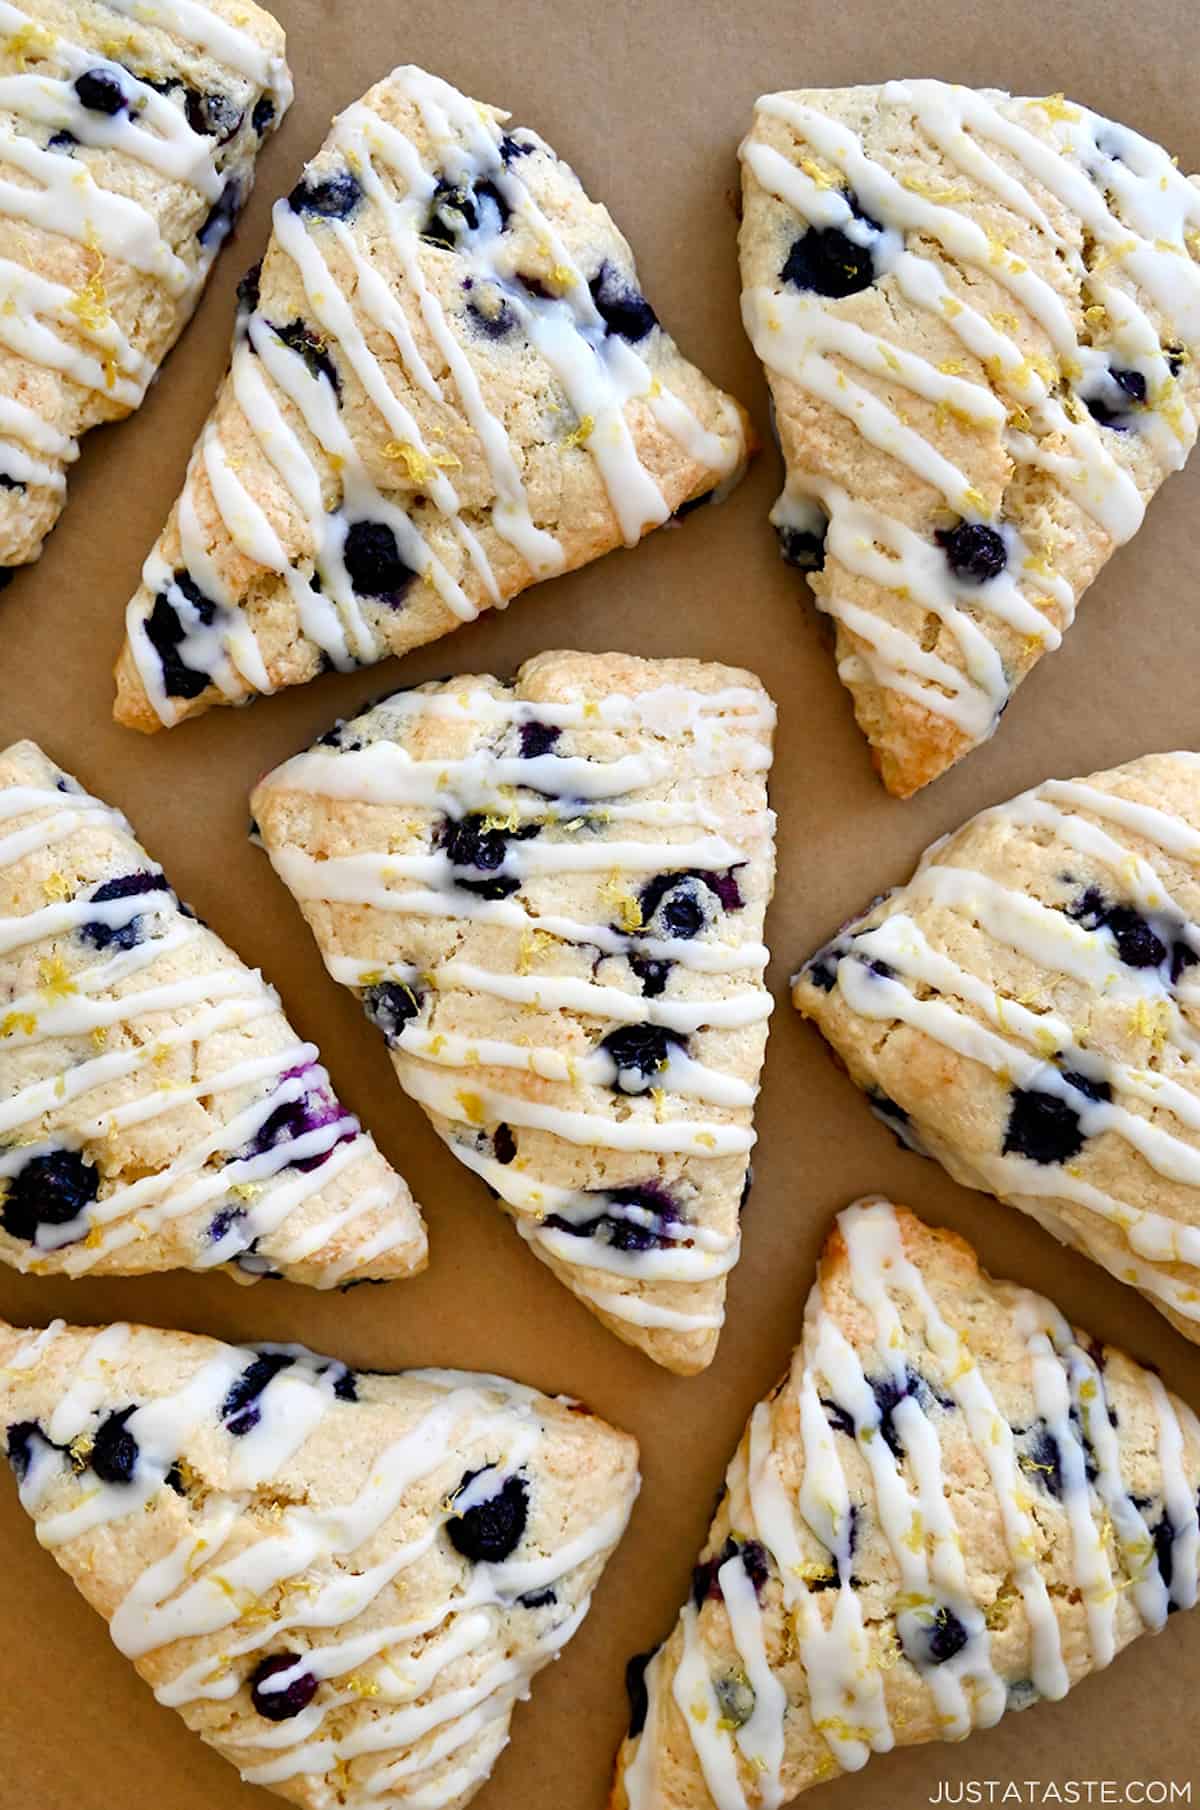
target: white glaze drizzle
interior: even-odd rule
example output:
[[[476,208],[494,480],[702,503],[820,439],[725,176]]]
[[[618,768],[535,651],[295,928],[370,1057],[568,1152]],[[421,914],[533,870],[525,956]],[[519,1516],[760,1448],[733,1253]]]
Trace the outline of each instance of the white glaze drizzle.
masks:
[[[383,1252],[420,1238],[419,1224],[398,1177],[355,1191],[344,1208],[313,1218],[308,1203],[374,1148],[351,1114],[337,1107],[316,1047],[289,1036],[268,1052],[202,1073],[193,1081],[156,1083],[156,1069],[178,1051],[281,1013],[279,998],[256,971],[220,962],[221,946],[162,889],[98,902],[83,895],[0,920],[0,954],[40,977],[32,991],[12,984],[0,1025],[0,1189],[33,1159],[64,1147],[78,1150],[102,1172],[98,1195],[67,1223],[40,1223],[32,1245],[9,1245],[4,1258],[20,1270],[61,1269],[74,1276],[200,1209],[228,1209],[230,1225],[218,1239],[196,1228],[195,1268],[236,1262],[256,1240],[261,1268],[316,1258],[320,1285],[333,1286]],[[19,784],[0,793],[0,823],[20,823],[0,839],[0,870],[64,844],[83,828],[115,837],[112,879],[139,872],[160,878],[120,814],[82,792]],[[130,1183],[104,1179],[103,1148],[109,1141],[202,1099],[219,1112],[223,1095],[247,1092],[250,1097],[204,1138],[192,1137],[171,1159]],[[320,1106],[310,1130],[286,1118],[264,1150],[254,1151],[255,1139],[275,1113],[312,1097]],[[137,937],[131,948],[96,949],[71,935],[90,923]],[[377,1223],[322,1265],[317,1253],[356,1216],[371,1214]],[[53,1064],[18,1086],[12,1063],[51,1045]],[[115,1107],[91,1098],[116,1082],[137,1083],[136,1095]],[[188,967],[178,979],[155,974],[181,954]],[[104,1046],[130,1025],[139,1035],[120,1050]],[[244,1280],[256,1273],[250,1258],[239,1269]]]
[[[761,98],[759,116],[782,121],[841,175],[879,234],[853,213],[845,192],[797,153],[795,162],[751,135],[740,154],[759,185],[818,229],[836,229],[861,245],[873,244],[877,275],[953,331],[967,353],[983,363],[999,395],[834,314],[821,300],[773,286],[747,290],[742,299],[747,332],[767,369],[839,412],[967,521],[987,519],[984,499],[966,476],[892,404],[852,380],[853,370],[868,372],[977,430],[1003,428],[1012,460],[1051,472],[1114,544],[1136,533],[1145,507],[1137,482],[1111,450],[1115,438],[1076,399],[1107,374],[1109,350],[1145,377],[1149,403],[1136,423],[1163,475],[1183,464],[1198,427],[1148,314],[1108,270],[1149,298],[1168,341],[1174,331],[1189,345],[1200,336],[1200,281],[1185,238],[1200,222],[1198,194],[1159,147],[1076,106],[1046,104],[1055,142],[1051,145],[1021,121],[1040,105],[932,81],[888,82],[882,103],[905,107],[951,163],[1032,224],[1065,257],[1069,251],[1026,184],[1007,173],[991,146],[1013,160],[1091,232],[1101,252],[1089,271],[1070,250],[1091,300],[1109,312],[1105,349],[1085,339],[1053,286],[948,200],[899,180],[867,153],[855,132],[784,93]],[[936,546],[813,472],[794,470],[772,517],[779,526],[816,527],[828,519],[827,548],[847,572],[908,597],[950,631],[956,659],[930,654],[910,631],[823,585],[817,602],[856,638],[840,674],[848,684],[868,680],[909,697],[977,742],[992,732],[1011,686],[986,625],[994,616],[1046,651],[1057,646],[1077,601],[1068,582],[1009,535],[1007,572],[983,585],[959,583]],[[935,241],[945,256],[1001,285],[1047,337],[1072,390],[1068,410],[998,317],[989,319],[947,282],[934,256],[911,249],[916,233]],[[1119,135],[1130,162],[1097,146]],[[1084,165],[1102,166],[1104,186],[1093,184]]]
[[[736,686],[710,694],[669,686],[637,695],[533,704],[490,691],[403,693],[378,707],[380,738],[342,750],[319,746],[289,761],[266,781],[267,790],[368,807],[380,849],[316,859],[301,847],[267,841],[272,863],[302,906],[351,905],[381,927],[369,958],[325,950],[333,977],[364,992],[389,980],[449,1004],[465,993],[535,1012],[587,1014],[590,1049],[572,1053],[541,1041],[444,1032],[421,1017],[396,1028],[390,1050],[402,1084],[430,1113],[455,1154],[498,1193],[527,1241],[596,1309],[638,1327],[688,1332],[720,1325],[715,1308],[662,1296],[655,1284],[696,1284],[719,1279],[738,1259],[738,1237],[623,1202],[619,1218],[654,1235],[651,1249],[624,1249],[572,1231],[606,1215],[605,1194],[553,1186],[539,1175],[537,1158],[498,1162],[483,1127],[547,1135],[559,1143],[697,1163],[749,1152],[756,1083],[722,1072],[710,1042],[703,1058],[675,1042],[659,1072],[614,1094],[618,1068],[600,1039],[612,1026],[657,1026],[677,1039],[751,1027],[767,1018],[772,1004],[761,978],[767,950],[736,940],[737,914],[714,910],[711,924],[692,939],[541,911],[540,884],[575,875],[629,899],[656,872],[741,871],[771,837],[768,811],[732,815],[722,809],[721,775],[763,770],[773,710],[763,693]],[[453,760],[413,759],[404,743],[425,714],[504,733],[532,724],[561,731],[599,729],[611,735],[603,757],[554,750],[526,758],[484,744]],[[509,844],[503,872],[520,882],[509,898],[486,900],[463,889],[433,832],[442,811],[456,820],[471,812],[515,827],[544,825],[544,834]],[[503,928],[535,939],[526,963],[484,965],[457,953],[420,969],[410,958],[412,939],[427,919]],[[621,961],[631,956],[676,964],[703,985],[693,997],[645,996],[616,970],[611,981],[552,971],[560,957],[582,949]],[[399,813],[411,838],[431,853],[390,852]],[[536,1076],[550,1086],[516,1091],[509,1077]],[[597,915],[617,907],[599,890]]]

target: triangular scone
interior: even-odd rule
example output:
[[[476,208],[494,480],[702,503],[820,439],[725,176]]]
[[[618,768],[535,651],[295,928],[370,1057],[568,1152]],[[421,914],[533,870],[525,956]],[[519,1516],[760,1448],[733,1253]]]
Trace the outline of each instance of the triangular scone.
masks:
[[[612,1810],[767,1810],[896,1746],[962,1737],[1042,1698],[1057,1698],[1146,1630],[1159,1631],[1171,1610],[1195,1604],[1200,1553],[1196,1504],[1200,1475],[1200,1422],[1149,1370],[1071,1328],[1048,1300],[982,1273],[969,1245],[878,1199],[843,1211],[827,1241],[789,1374],[754,1411],[735,1457],[680,1622],[663,1647],[630,1663],[631,1730],[619,1756]]]
[[[751,1121],[772,1001],[764,985],[763,918],[773,885],[773,821],[765,796],[775,710],[753,674],[700,662],[558,652],[538,655],[509,683],[467,676],[394,695],[265,778],[251,804],[273,864],[304,910],[332,975],[355,989],[388,1043],[401,1084],[426,1110],[440,1136],[503,1202],[534,1252],[619,1335],[676,1371],[700,1370],[714,1354],[754,1136]]]
[[[821,1030],[888,1125],[916,1148],[937,1157],[957,1180],[1000,1196],[1143,1292],[1187,1338],[1200,1337],[1200,755],[1155,754],[1078,782],[1051,781],[977,817],[926,852],[913,878],[843,928],[795,977],[794,1002]]]
[[[293,1031],[274,991],[181,903],[120,814],[86,793],[29,741],[0,753],[0,1258],[23,1272],[74,1276],[225,1267],[239,1280],[277,1274],[320,1287],[411,1275],[426,1263],[426,1230],[406,1185],[335,1095],[316,1048]]]
[[[251,0],[209,0],[181,7],[175,0],[21,0],[4,6],[0,29],[0,116],[3,122],[3,173],[0,177],[0,582],[17,566],[35,560],[66,502],[66,468],[78,455],[77,436],[98,424],[121,418],[139,406],[156,370],[190,317],[215,257],[251,188],[257,152],[293,98],[282,26]]]
[[[1070,625],[1078,599],[1115,548],[1137,532],[1148,500],[1194,444],[1200,381],[1200,190],[1156,144],[1075,104],[911,79],[871,87],[766,95],[741,150],[745,205],[740,239],[745,327],[768,374],[788,477],[773,516],[785,558],[807,571],[818,605],[835,619],[838,670],[889,791],[906,797],[991,735],[1015,686]]]
[[[566,1398],[553,1399],[501,1378],[441,1370],[358,1374],[296,1346],[234,1347],[206,1338],[139,1327],[65,1328],[60,1320],[40,1334],[0,1326],[0,1420],[23,1503],[47,1546],[156,1694],[251,1781],[309,1810],[353,1804],[458,1810],[476,1793],[507,1741],[513,1706],[580,1625],[605,1562],[624,1531],[638,1486],[636,1443]]]
[[[289,197],[277,202],[268,254],[243,285],[231,369],[192,458],[185,486],[127,611],[127,640],[117,668],[117,720],[143,730],[309,679],[327,667],[370,663],[437,638],[539,580],[588,562],[736,483],[749,449],[745,414],[683,358],[640,291],[631,251],[604,208],[588,198],[573,171],[530,130],[505,131],[506,114],[469,100],[441,80],[412,67],[398,69],[335,120],[330,137]]]

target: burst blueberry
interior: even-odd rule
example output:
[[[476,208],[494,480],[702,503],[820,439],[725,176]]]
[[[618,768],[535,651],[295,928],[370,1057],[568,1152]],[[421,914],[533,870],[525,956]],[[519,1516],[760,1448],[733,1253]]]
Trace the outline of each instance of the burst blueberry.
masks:
[[[113,925],[101,919],[89,920],[79,927],[78,935],[84,943],[97,950],[129,951],[143,940],[145,928],[143,915],[139,913],[121,923]],[[89,903],[101,904],[157,893],[170,893],[170,887],[164,875],[142,871],[117,877],[100,885],[90,896]]]
[[[168,696],[194,700],[211,684],[209,674],[188,665],[179,650],[189,634],[167,592],[157,593],[152,610],[145,623],[145,632],[160,661],[164,691]],[[211,625],[216,615],[216,605],[202,593],[186,572],[176,572],[174,584],[194,606],[200,623],[205,626]]]
[[[499,1563],[508,1558],[521,1542],[527,1525],[529,1493],[526,1481],[517,1473],[505,1479],[497,1492],[485,1500],[477,1502],[460,1514],[452,1516],[446,1523],[446,1531],[452,1545],[464,1557],[476,1563]],[[463,1494],[481,1472],[473,1471],[464,1475],[456,1495]]]
[[[657,315],[649,303],[612,263],[606,259],[587,285],[593,302],[608,331],[632,343],[639,343],[658,325]]]
[[[869,288],[877,278],[872,246],[858,242],[836,227],[810,227],[795,239],[780,272],[782,280],[803,292],[811,292],[829,299],[843,299]]]
[[[295,1361],[291,1355],[281,1352],[264,1352],[255,1357],[229,1389],[222,1404],[220,1417],[229,1433],[238,1438],[248,1434],[262,1419],[261,1396],[272,1380]]]
[[[9,1178],[0,1203],[0,1222],[10,1236],[33,1243],[41,1226],[63,1226],[79,1218],[96,1198],[99,1190],[99,1171],[80,1151],[59,1149],[30,1158],[17,1173]]]
[[[232,97],[219,91],[204,92],[188,87],[185,98],[185,114],[189,125],[197,134],[213,137],[224,143],[236,134],[242,123],[244,114]]]
[[[232,232],[242,201],[242,185],[236,177],[227,181],[220,195],[210,208],[196,235],[200,245],[219,247]]]
[[[617,1071],[614,1085],[620,1092],[633,1093],[644,1091],[644,1085],[667,1066],[674,1048],[686,1048],[686,1040],[679,1034],[657,1024],[644,1023],[622,1026],[605,1036],[598,1046],[611,1057]]]
[[[489,820],[480,813],[470,813],[461,819],[444,819],[436,834],[437,845],[446,853],[457,886],[487,900],[505,899],[518,890],[521,884],[520,876],[500,872],[508,858],[509,844],[530,839],[539,835],[540,825],[535,822],[523,824],[514,829],[489,827]]]
[[[353,588],[358,595],[380,600],[398,608],[416,577],[416,571],[401,557],[394,529],[386,523],[360,520],[349,525],[343,549],[343,560]]]
[[[116,74],[106,69],[98,68],[83,72],[74,82],[74,90],[82,105],[87,109],[113,118],[127,107],[127,97],[123,86]]]
[[[753,1687],[745,1676],[738,1672],[724,1672],[717,1675],[713,1683],[713,1687],[722,1725],[735,1730],[747,1724],[754,1714],[757,1698]]]
[[[825,564],[826,538],[825,534],[790,526],[778,526],[776,532],[781,556],[786,563],[801,571],[822,571]]]
[[[271,324],[271,330],[282,343],[302,359],[311,376],[317,379],[326,378],[340,400],[341,394],[341,380],[325,339],[314,332],[304,320],[297,318],[282,325]]]
[[[6,1454],[8,1462],[19,1484],[25,1481],[32,1463],[34,1440],[42,1438],[41,1428],[36,1421],[23,1421],[8,1425],[6,1436]]]
[[[353,212],[362,198],[363,191],[360,184],[348,169],[334,170],[330,174],[303,178],[288,195],[288,205],[294,212],[325,219],[345,219]]]
[[[665,960],[651,960],[631,954],[627,959],[631,969],[639,980],[642,996],[648,998],[660,997],[665,990],[673,964]]]
[[[1002,1146],[1003,1153],[1025,1157],[1041,1165],[1064,1164],[1077,1155],[1085,1142],[1078,1112],[1059,1096],[1035,1089],[1016,1089],[1012,1093],[1012,1101]]]
[[[528,759],[538,758],[552,752],[560,738],[561,732],[560,727],[535,719],[522,722],[519,728],[520,752],[521,757]]]
[[[407,1024],[417,1017],[421,1008],[422,996],[416,988],[407,983],[388,981],[369,987],[363,995],[362,1003],[367,1017],[385,1037],[389,1047],[397,1046]]]
[[[268,96],[263,95],[255,104],[251,118],[251,125],[257,136],[262,137],[274,122],[276,115],[276,109],[274,101]]]

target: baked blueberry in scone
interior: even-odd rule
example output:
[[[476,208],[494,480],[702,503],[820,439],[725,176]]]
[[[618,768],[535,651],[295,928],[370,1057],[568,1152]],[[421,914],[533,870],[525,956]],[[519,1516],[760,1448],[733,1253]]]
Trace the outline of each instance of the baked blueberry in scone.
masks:
[[[475,1795],[507,1741],[513,1708],[581,1624],[603,1567],[623,1532],[638,1488],[636,1443],[565,1397],[554,1399],[501,1378],[441,1370],[359,1374],[297,1346],[233,1347],[212,1339],[123,1325],[78,1330],[57,1321],[40,1334],[0,1325],[0,1435],[38,1538],[108,1623],[112,1638],[156,1695],[244,1776],[307,1810],[354,1804],[458,1810]]]
[[[0,754],[0,1259],[26,1273],[77,1276],[223,1267],[239,1281],[278,1275],[320,1287],[411,1275],[426,1263],[425,1227],[406,1185],[335,1094],[317,1049],[294,1032],[274,991],[183,905],[121,816],[84,790],[27,740]]]
[[[897,1746],[961,1738],[1043,1698],[1057,1699],[1145,1631],[1160,1631],[1171,1611],[1196,1604],[1199,1555],[1200,1422],[1148,1369],[1071,1327],[1049,1300],[983,1273],[965,1241],[877,1198],[844,1210],[828,1237],[788,1375],[751,1414],[676,1628],[661,1647],[630,1662],[631,1727],[619,1755],[611,1810],[768,1810]]]
[[[641,291],[631,251],[604,208],[588,198],[574,172],[536,135],[415,67],[399,68],[336,119],[326,144],[276,210],[266,259],[244,282],[230,372],[191,459],[184,490],[142,574],[117,671],[117,720],[144,731],[311,678],[330,665],[344,669],[417,647],[510,600],[532,583],[588,562],[737,483],[750,447],[744,412],[684,359]]]
[[[186,6],[155,0],[23,0],[5,5],[0,23],[0,112],[4,169],[0,179],[0,570],[34,561],[66,502],[66,469],[78,454],[77,437],[93,426],[121,418],[139,406],[156,371],[195,308],[211,265],[252,186],[257,153],[292,100],[281,25],[251,0],[200,0]]]
[[[957,1180],[996,1194],[1139,1289],[1189,1339],[1200,1334],[1200,755],[1154,754],[1082,781],[1051,781],[979,816],[926,852],[913,877],[840,931],[795,977],[794,1003],[819,1028],[885,1120],[903,1139],[939,1159]]]
[[[772,1000],[764,985],[763,919],[773,884],[773,820],[765,796],[775,709],[753,674],[699,662],[554,652],[529,660],[511,683],[470,675],[401,692],[337,729],[263,780],[251,805],[272,863],[303,909],[333,977],[354,988],[387,1044],[399,1079],[458,1158],[484,1179],[535,1253],[616,1333],[675,1371],[701,1370],[714,1355],[749,1172],[753,1111]]]
[[[1060,96],[1028,100],[922,79],[866,87],[771,94],[761,98],[741,152],[745,207],[740,241],[745,328],[767,370],[787,478],[773,515],[783,557],[805,572],[817,603],[835,622],[837,667],[888,790],[907,797],[992,734],[1014,689],[1042,654],[1058,646],[1083,592],[1113,552],[1137,532],[1149,499],[1195,443],[1200,392],[1200,189],[1157,144]]]

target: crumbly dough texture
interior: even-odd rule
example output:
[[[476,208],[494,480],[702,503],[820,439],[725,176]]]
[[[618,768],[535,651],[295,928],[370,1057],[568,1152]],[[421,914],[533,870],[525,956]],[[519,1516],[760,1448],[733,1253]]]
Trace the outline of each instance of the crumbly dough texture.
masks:
[[[296,1036],[273,990],[182,904],[121,816],[90,795],[27,740],[0,755],[0,1258],[24,1273],[79,1276],[222,1267],[239,1281],[270,1273],[321,1287],[411,1275],[426,1264],[426,1229],[406,1185],[334,1093],[315,1047]]]
[[[1200,190],[1155,143],[1058,95],[1029,100],[922,79],[869,86],[763,96],[741,151],[745,205],[740,241],[745,328],[766,368],[788,478],[772,516],[785,558],[807,571],[817,605],[834,619],[837,667],[887,789],[902,797],[917,791],[993,732],[1016,685],[1070,625],[1079,598],[1116,548],[1137,532],[1146,503],[1194,445],[1200,380]]]
[[[884,1121],[913,1146],[934,1156],[959,1180],[1009,1202],[1140,1290],[1189,1339],[1200,1340],[1200,1072],[1196,1057],[1200,999],[1200,756],[1155,754],[1078,782],[1052,781],[980,816],[926,852],[913,878],[842,929],[796,976],[794,1004],[816,1023]]]
[[[1139,1635],[1197,1599],[1200,1423],[1147,1369],[1070,1327],[1050,1302],[982,1272],[969,1245],[878,1199],[847,1208],[830,1232],[789,1373],[754,1413],[733,1460],[689,1600],[665,1645],[629,1665],[632,1728],[619,1754],[612,1810],[744,1810],[778,1804],[895,1746],[962,1737],[1044,1697],[1057,1698]]]
[[[0,183],[0,573],[36,559],[66,500],[66,474],[84,431],[134,411],[195,307],[212,263],[251,189],[257,152],[291,102],[283,28],[250,0],[211,0],[180,10],[163,0],[7,0],[0,18],[0,133],[4,145]]]
[[[773,819],[765,798],[775,710],[757,678],[744,671],[693,661],[547,652],[526,663],[512,682],[470,675],[400,693],[337,729],[261,782],[251,806],[269,856],[306,915],[332,975],[355,989],[388,1042],[398,1077],[457,1157],[484,1178],[535,1253],[618,1335],[676,1371],[697,1371],[712,1359],[723,1314],[726,1274],[737,1259],[739,1210],[748,1187],[753,1111],[772,1001],[764,985],[763,917],[774,884]]]
[[[625,1527],[638,1486],[636,1443],[566,1398],[552,1399],[504,1379],[450,1371],[357,1372],[297,1347],[233,1347],[208,1338],[141,1327],[66,1328],[60,1320],[41,1334],[0,1325],[0,1420],[24,1505],[49,1548],[158,1697],[251,1781],[308,1810],[386,1804],[459,1808],[475,1794],[507,1741],[513,1707],[582,1621],[602,1569]]]
[[[631,251],[604,208],[588,198],[574,172],[538,137],[417,68],[399,68],[335,121],[328,141],[276,212],[266,259],[245,280],[230,372],[196,448],[182,493],[131,602],[117,677],[117,719],[147,732],[209,708],[416,647],[513,598],[530,583],[588,562],[738,481],[751,438],[744,412],[684,359],[640,291]]]

